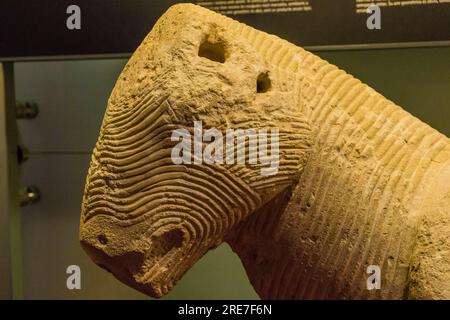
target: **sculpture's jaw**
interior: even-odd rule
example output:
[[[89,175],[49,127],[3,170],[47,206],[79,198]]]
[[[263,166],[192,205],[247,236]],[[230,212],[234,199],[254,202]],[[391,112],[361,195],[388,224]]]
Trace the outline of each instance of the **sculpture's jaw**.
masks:
[[[203,255],[204,251],[194,247],[189,240],[189,236],[183,226],[169,224],[149,232],[145,232],[138,236],[142,226],[137,225],[124,228],[120,233],[108,223],[109,218],[98,216],[82,225],[80,232],[80,241],[83,248],[95,263],[112,274],[118,279],[124,283],[152,297],[158,298],[166,295],[189,268]],[[135,239],[130,241],[130,237]]]

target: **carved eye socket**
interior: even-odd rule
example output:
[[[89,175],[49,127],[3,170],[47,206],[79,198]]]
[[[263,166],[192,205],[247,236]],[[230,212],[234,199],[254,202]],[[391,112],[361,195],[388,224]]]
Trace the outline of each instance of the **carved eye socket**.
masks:
[[[262,73],[258,76],[256,85],[257,93],[264,93],[270,90],[271,86],[271,81],[267,72],[263,73]]]
[[[203,57],[215,62],[224,63],[226,59],[225,58],[225,47],[223,43],[221,42],[212,42],[207,39],[200,44],[198,55],[201,57]]]

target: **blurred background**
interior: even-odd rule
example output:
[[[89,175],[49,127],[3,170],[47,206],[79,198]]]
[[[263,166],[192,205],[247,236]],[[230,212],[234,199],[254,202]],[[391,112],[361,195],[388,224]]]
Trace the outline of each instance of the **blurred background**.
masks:
[[[125,64],[125,59],[54,62],[18,62],[14,67],[16,98],[20,101],[34,101],[40,107],[37,118],[17,120],[22,142],[30,150],[29,159],[20,167],[21,185],[34,185],[39,188],[41,197],[37,203],[21,208],[21,227],[14,231],[20,239],[23,248],[13,254],[21,256],[24,270],[16,269],[15,282],[22,288],[17,297],[28,299],[147,299],[149,298],[126,286],[95,265],[82,250],[78,241],[78,229],[82,194],[91,152],[96,141],[106,104],[115,82]],[[431,48],[335,51],[316,52],[323,58],[349,72],[442,133],[450,137],[450,47]],[[209,253],[191,269],[165,299],[258,299],[250,284],[240,261],[227,245],[223,244]],[[81,269],[81,290],[68,290],[66,286],[66,268],[70,265],[78,265]]]

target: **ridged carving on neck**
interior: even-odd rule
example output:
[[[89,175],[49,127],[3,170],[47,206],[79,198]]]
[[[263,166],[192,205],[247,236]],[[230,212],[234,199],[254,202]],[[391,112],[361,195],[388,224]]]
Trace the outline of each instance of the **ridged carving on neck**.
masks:
[[[296,74],[294,86],[300,109],[307,115],[313,126],[314,144],[306,167],[289,206],[279,220],[271,220],[266,226],[263,216],[254,215],[242,228],[242,234],[229,241],[243,259],[249,275],[259,294],[265,298],[401,298],[407,293],[409,268],[421,220],[420,207],[426,197],[429,186],[436,177],[437,167],[433,165],[449,154],[448,139],[350,75],[314,55],[273,36],[262,34],[249,27],[224,18],[240,35],[244,37],[271,63],[277,67]],[[380,265],[383,271],[383,289],[377,292],[366,291],[367,265]],[[267,259],[264,276],[256,269],[258,252],[283,252]],[[286,250],[286,242],[293,252]],[[271,230],[261,234],[260,229]]]

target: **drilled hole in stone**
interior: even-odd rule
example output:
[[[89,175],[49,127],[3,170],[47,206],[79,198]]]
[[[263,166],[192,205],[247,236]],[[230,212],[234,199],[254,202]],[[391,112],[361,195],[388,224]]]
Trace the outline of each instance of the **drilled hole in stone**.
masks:
[[[98,240],[102,245],[106,245],[108,242],[108,241],[107,237],[103,234],[102,234],[98,236]]]
[[[257,93],[264,93],[270,90],[271,86],[271,81],[269,77],[268,73],[262,73],[258,76],[257,81]]]
[[[201,57],[203,57],[216,62],[223,63],[224,63],[226,59],[225,56],[225,47],[223,43],[219,42],[214,42],[214,43],[208,40],[204,40],[200,46],[198,54]]]
[[[172,229],[160,235],[156,236],[152,238],[152,251],[155,255],[159,256],[163,256],[173,249],[176,248],[180,248],[183,244],[184,239],[183,233],[180,229]]]

